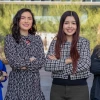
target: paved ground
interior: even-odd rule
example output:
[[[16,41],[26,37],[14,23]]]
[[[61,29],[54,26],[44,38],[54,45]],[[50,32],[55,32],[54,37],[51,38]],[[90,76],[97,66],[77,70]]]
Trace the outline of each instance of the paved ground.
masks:
[[[41,71],[40,69],[41,79],[41,86],[45,96],[46,100],[49,100],[50,88],[52,83],[51,74],[52,73],[46,72],[42,69]],[[93,76],[92,76],[87,80],[89,89],[90,90],[92,84]],[[4,86],[3,91],[3,97],[4,97],[6,92],[7,86],[8,81],[4,82],[6,83],[3,83]],[[11,70],[11,69],[8,65],[7,68],[8,74]]]

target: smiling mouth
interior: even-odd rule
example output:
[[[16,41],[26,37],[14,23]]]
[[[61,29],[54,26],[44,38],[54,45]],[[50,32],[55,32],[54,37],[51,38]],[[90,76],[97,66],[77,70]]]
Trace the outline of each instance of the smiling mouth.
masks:
[[[67,30],[67,32],[73,32],[73,30]]]
[[[24,25],[22,26],[28,27],[30,25]]]

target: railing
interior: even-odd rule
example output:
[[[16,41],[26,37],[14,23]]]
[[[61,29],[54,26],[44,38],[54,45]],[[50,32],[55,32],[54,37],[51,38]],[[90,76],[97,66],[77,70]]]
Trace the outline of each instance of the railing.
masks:
[[[23,1],[19,1],[21,0],[13,1],[8,0],[4,1],[0,1],[0,4],[26,4],[31,5],[29,4],[38,5],[73,5],[71,4],[80,5],[98,5],[99,7],[100,3],[100,2],[92,1],[93,0],[86,2],[88,1],[67,1],[69,0],[65,1],[44,1],[42,0],[43,1],[39,0],[29,1],[31,0]]]

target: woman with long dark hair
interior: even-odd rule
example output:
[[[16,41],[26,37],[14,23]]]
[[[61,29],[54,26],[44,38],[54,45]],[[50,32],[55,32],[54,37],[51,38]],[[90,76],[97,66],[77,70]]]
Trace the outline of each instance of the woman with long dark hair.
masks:
[[[43,44],[41,39],[40,36],[36,35],[36,24],[33,13],[32,13],[30,9],[22,8],[24,9],[22,9],[18,11],[13,19],[13,21],[11,29],[12,34],[6,36],[5,41],[5,45],[4,52],[5,50],[5,55],[12,69],[12,70],[9,75],[9,79],[8,83],[7,92],[4,100],[45,100],[44,96],[41,90],[40,83],[40,78],[39,69],[44,66],[45,61],[45,57],[43,48]]]
[[[93,72],[94,77],[91,89],[90,94],[90,100],[100,100],[100,44],[96,46],[93,51],[91,58],[91,65],[90,70],[92,74]]]
[[[58,33],[51,43],[48,53],[47,53],[45,70],[47,71],[51,71],[53,80],[51,90],[50,96],[50,100],[89,100],[89,95],[88,88],[86,80],[89,77],[90,73],[89,68],[91,63],[90,56],[90,50],[89,41],[85,38],[79,36],[80,30],[80,23],[79,18],[76,12],[72,11],[67,11],[65,12],[64,12],[62,16],[61,16]]]

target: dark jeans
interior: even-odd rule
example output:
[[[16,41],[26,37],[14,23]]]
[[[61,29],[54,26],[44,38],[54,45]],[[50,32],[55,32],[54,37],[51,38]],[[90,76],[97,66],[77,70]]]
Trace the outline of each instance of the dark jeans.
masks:
[[[89,100],[89,95],[88,86],[87,85],[77,86],[67,86],[55,85],[53,84],[51,88],[50,99],[51,100]]]

